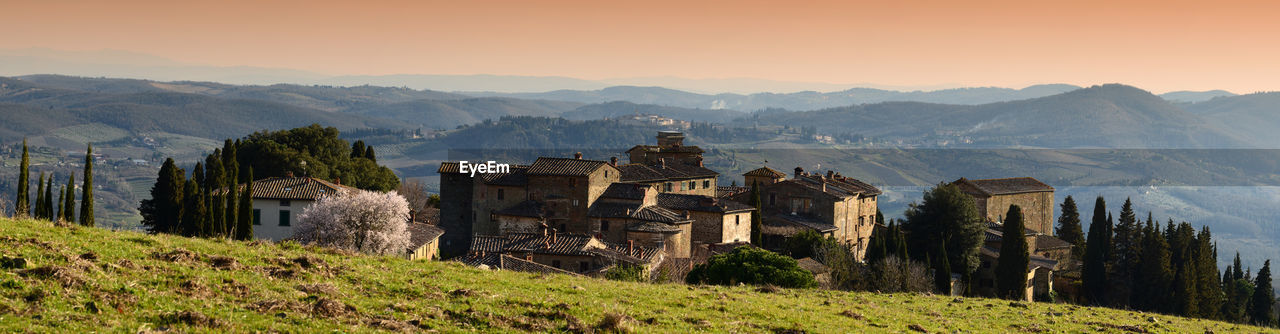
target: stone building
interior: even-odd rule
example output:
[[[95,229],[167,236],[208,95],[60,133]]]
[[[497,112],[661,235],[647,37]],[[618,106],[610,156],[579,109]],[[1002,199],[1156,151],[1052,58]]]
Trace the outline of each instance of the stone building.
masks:
[[[1029,257],[1026,300],[1030,301],[1037,297],[1044,297],[1057,290],[1055,282],[1055,273],[1066,269],[1074,263],[1070,256],[1072,246],[1068,243],[1055,237],[1027,228],[1021,237],[1028,245]],[[995,294],[996,275],[995,270],[999,262],[999,255],[1000,249],[1006,237],[1000,224],[993,222],[988,222],[988,228],[985,233],[985,241],[980,251],[980,266],[974,276],[976,282],[975,287],[978,294],[990,296]]]
[[[406,227],[410,234],[410,245],[407,251],[407,258],[411,260],[431,260],[439,258],[439,245],[438,240],[444,231],[436,226],[412,222]]]
[[[762,210],[762,241],[765,248],[780,249],[788,238],[806,230],[811,230],[852,245],[859,259],[865,255],[868,240],[875,226],[875,216],[878,209],[876,198],[882,192],[875,187],[855,179],[830,171],[825,174],[807,173],[797,166],[793,179],[778,178],[776,171],[765,167],[743,174],[749,184],[755,183],[760,191]],[[734,200],[744,204],[750,203],[750,191],[729,196]]]
[[[648,248],[630,243],[626,244],[608,243],[590,235],[550,233],[514,233],[498,236],[475,236],[469,252],[461,260],[466,263],[477,265],[483,264],[493,268],[500,268],[501,256],[507,256],[578,274],[594,275],[599,274],[617,265],[634,265],[649,269],[655,268],[657,264],[662,261],[664,254],[659,250]]]
[[[1002,221],[1010,206],[1015,204],[1021,207],[1028,228],[1037,232],[1053,236],[1054,188],[1031,177],[972,180],[964,178],[959,179],[953,182],[963,192],[972,197],[979,212],[987,221],[998,222]]]
[[[296,217],[321,197],[335,194],[339,191],[353,188],[311,177],[294,177],[290,174],[284,177],[274,177],[253,181],[253,214],[254,236],[259,239],[266,239],[274,241],[280,241],[293,236],[293,227],[296,223]]]
[[[667,259],[689,259],[694,245],[733,243],[749,239],[752,208],[732,201],[716,198],[718,173],[702,165],[701,148],[683,145],[683,135],[677,132],[660,132],[657,146],[638,146],[629,151],[633,162],[619,165],[616,157],[607,161],[583,159],[580,153],[571,158],[542,157],[527,165],[516,165],[506,172],[474,175],[462,174],[458,162],[446,162],[441,164],[441,225],[447,233],[441,239],[441,252],[457,255],[475,251],[475,238],[482,235],[497,236],[533,234],[574,235],[589,236],[604,242],[632,245],[661,251]]]

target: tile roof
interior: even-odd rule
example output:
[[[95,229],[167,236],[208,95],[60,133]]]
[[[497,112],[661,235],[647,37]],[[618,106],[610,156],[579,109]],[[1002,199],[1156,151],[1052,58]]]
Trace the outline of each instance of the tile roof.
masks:
[[[310,177],[272,177],[254,181],[253,186],[253,198],[260,199],[316,200],[323,196],[331,195],[341,190],[349,190],[353,188]]]
[[[680,224],[692,222],[692,219],[686,218],[683,213],[678,213],[669,209],[658,206],[647,206],[641,207],[639,203],[625,203],[597,202],[589,208],[588,217],[605,218],[625,218],[670,224]]]
[[[1043,268],[1051,270],[1055,270],[1058,263],[1057,261],[1034,254],[1029,254],[1028,271],[1039,268]],[[999,249],[991,246],[985,246],[985,245],[980,248],[980,254],[986,256],[998,259],[1000,251]]]
[[[730,197],[735,195],[749,191],[750,189],[749,187],[737,186],[717,186],[716,192],[716,196],[722,198]]]
[[[531,166],[523,165],[512,165],[510,171],[506,173],[489,173],[477,174],[481,181],[488,185],[505,186],[526,186],[528,181],[526,173]]]
[[[825,183],[827,192],[837,196],[860,195],[878,195],[882,193],[878,188],[854,178],[837,175],[829,177],[816,174],[801,177],[793,180],[805,181],[805,184],[810,187],[821,190],[821,185]]]
[[[521,272],[538,273],[546,273],[575,275],[579,274],[554,267],[503,254],[498,257],[497,269]]]
[[[681,213],[678,213],[668,209],[657,206],[646,206],[634,212],[631,217],[635,219],[654,222],[673,224],[689,223],[693,221]]]
[[[603,161],[590,160],[566,158],[540,157],[527,169],[527,175],[546,175],[569,176],[584,176],[589,174],[600,168],[613,168],[607,162]]]
[[[633,151],[640,150],[647,152],[662,153],[705,153],[699,146],[687,146],[683,145],[679,146],[666,146],[666,147],[654,145],[637,145],[624,152],[629,153]]]
[[[1064,248],[1069,248],[1073,246],[1073,245],[1066,241],[1056,237],[1045,234],[1038,234],[1036,241],[1037,250],[1057,249]]]
[[[412,251],[439,238],[444,232],[444,230],[438,227],[431,225],[415,223],[408,223],[408,230],[410,233],[410,245],[409,250]]]
[[[754,176],[777,177],[786,177],[786,174],[784,173],[765,166],[747,172],[742,175],[745,176]]]
[[[639,210],[640,204],[638,203],[627,203],[605,202],[596,201],[589,209],[588,214],[589,217],[605,218],[631,218],[634,213]]]
[[[459,162],[451,162],[445,161],[447,162],[441,162],[440,166],[437,171],[439,174],[452,173],[460,173],[460,167]]]
[[[507,241],[507,237],[497,236],[476,235],[472,239],[472,243],[470,249],[471,252],[479,252],[494,253],[502,251]]]
[[[513,233],[506,236],[508,240],[504,247],[502,252],[528,252],[540,254],[589,256],[588,247],[595,239],[590,236],[574,234],[561,233],[554,235],[549,235],[526,233]]]
[[[601,195],[602,198],[610,198],[630,200],[643,200],[648,186],[635,184],[619,183],[613,183]]]
[[[707,168],[700,166],[677,163],[671,163],[663,165],[648,165],[635,163],[616,166],[620,170],[621,182],[651,182],[669,180],[678,180],[715,177],[719,175],[719,173]]]
[[[753,210],[753,207],[734,201],[698,195],[693,195],[666,193],[661,193],[656,196],[658,206],[672,210],[677,211],[685,210],[707,212],[736,212]]]
[[[989,179],[971,180],[962,177],[953,183],[966,185],[978,191],[988,195],[1016,194],[1018,193],[1039,192],[1054,191],[1054,188],[1040,181],[1030,177],[1017,177],[1013,178]]]
[[[497,215],[516,216],[522,217],[545,218],[546,216],[545,209],[542,203],[534,200],[526,200],[507,208],[492,212]]]
[[[626,228],[627,231],[634,232],[658,233],[669,234],[673,234],[680,233],[682,230],[678,227],[664,223],[649,221],[629,224]]]
[[[815,219],[798,215],[784,214],[775,214],[766,219],[765,224],[777,226],[780,224],[784,224],[811,229],[820,232],[828,232],[838,230],[837,226]]]
[[[662,250],[657,248],[649,248],[636,245],[629,248],[627,244],[614,243],[604,242],[605,248],[600,248],[592,250],[595,254],[618,260],[622,260],[630,263],[639,264],[651,263],[655,260],[660,257]]]

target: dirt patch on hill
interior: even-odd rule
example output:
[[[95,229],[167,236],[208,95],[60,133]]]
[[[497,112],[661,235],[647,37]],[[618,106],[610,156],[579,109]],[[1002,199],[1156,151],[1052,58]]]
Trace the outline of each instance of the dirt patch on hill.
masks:
[[[339,294],[337,289],[333,285],[326,283],[318,283],[316,284],[301,284],[294,287],[298,290],[309,294],[316,295],[335,296]]]
[[[208,260],[212,268],[219,270],[234,270],[239,268],[239,263],[235,258],[223,256],[211,256]]]
[[[340,301],[326,298],[321,298],[312,304],[311,315],[326,318],[332,318],[358,314],[357,310],[352,306],[346,304]]]
[[[183,248],[177,248],[168,252],[156,252],[151,254],[151,258],[172,262],[185,262],[197,260],[199,259],[199,255]]]
[[[182,311],[180,312],[168,313],[160,316],[160,322],[166,324],[184,324],[190,326],[197,327],[216,328],[226,326],[224,321],[210,317],[202,313],[194,311]]]
[[[65,287],[83,286],[85,283],[83,275],[77,270],[71,267],[65,266],[44,266],[35,268],[18,271],[18,274],[27,277],[33,277],[53,280]]]

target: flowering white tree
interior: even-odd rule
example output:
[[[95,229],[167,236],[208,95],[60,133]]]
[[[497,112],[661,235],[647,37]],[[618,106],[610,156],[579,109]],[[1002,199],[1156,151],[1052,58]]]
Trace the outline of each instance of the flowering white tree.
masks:
[[[407,228],[409,210],[407,200],[395,192],[383,193],[359,190],[345,190],[333,195],[322,198],[302,212],[298,219],[298,225],[295,231],[295,236],[301,243],[314,243],[324,246],[377,254],[393,254],[405,252],[410,243],[410,234]]]

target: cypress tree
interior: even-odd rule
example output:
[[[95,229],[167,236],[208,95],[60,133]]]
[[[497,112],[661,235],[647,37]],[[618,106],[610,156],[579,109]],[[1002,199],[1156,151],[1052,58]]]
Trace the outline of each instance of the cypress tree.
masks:
[[[64,199],[66,195],[64,186],[61,190],[60,188],[59,196],[57,204],[57,211],[55,215],[52,219],[54,221],[58,221],[63,219],[64,213],[63,214],[65,204]]]
[[[1142,260],[1141,278],[1144,282],[1139,287],[1138,291],[1137,308],[1152,311],[1163,311],[1165,306],[1167,293],[1172,276],[1169,260],[1169,251],[1167,242],[1159,231],[1158,226],[1150,222],[1144,232],[1144,242]]]
[[[226,230],[222,232],[229,237],[236,237],[238,233],[233,234],[235,228],[237,228],[239,221],[237,216],[240,209],[238,205],[239,197],[239,187],[238,189],[239,172],[236,149],[231,140],[229,139],[224,142],[224,146],[222,152],[222,160],[224,172],[227,176],[225,180],[225,212],[223,216],[226,226]]]
[[[755,209],[751,215],[751,244],[757,247],[763,247],[762,241],[762,214],[763,216],[762,203],[759,188],[759,182],[753,182],[751,190],[750,200],[752,205]],[[361,146],[364,142],[357,141]]]
[[[45,208],[45,212],[44,217],[49,220],[56,220],[55,216],[54,207],[52,196],[53,178],[53,174],[51,173],[46,181],[44,200],[43,207]]]
[[[1198,300],[1196,288],[1196,278],[1191,265],[1183,264],[1176,273],[1174,281],[1174,313],[1180,315],[1188,317],[1193,317],[1197,316]]]
[[[15,218],[23,218],[27,216],[30,211],[29,194],[29,155],[28,151],[27,140],[24,138],[22,146],[22,152],[20,164],[20,171],[18,177],[18,181],[17,194],[15,200],[14,212]]]
[[[181,233],[180,224],[182,217],[184,186],[186,180],[185,171],[177,167],[172,158],[167,158],[159,171],[156,182],[150,190],[151,198],[143,201],[139,208],[143,218],[142,224],[149,227],[151,233],[169,233],[176,234]]]
[[[1239,252],[1237,251],[1234,259],[1233,266],[1233,272],[1232,281],[1242,279],[1245,277],[1242,267],[1243,268]]]
[[[1216,261],[1217,257],[1216,247],[1213,243],[1211,233],[1208,226],[1203,226],[1196,238],[1198,246],[1196,250],[1195,271],[1198,277],[1197,285],[1198,299],[1198,312],[1201,317],[1211,319],[1220,319],[1219,311],[1221,307],[1222,299],[1221,283],[1219,279]]]
[[[362,157],[365,153],[366,149],[365,148],[365,143],[361,140],[356,140],[352,145],[352,150],[350,154],[350,158],[358,158]]]
[[[44,216],[44,193],[45,175],[43,171],[39,174],[38,183],[38,189],[36,193],[37,197],[34,206],[34,211],[32,217],[36,219],[46,219]]]
[[[945,295],[951,295],[951,273],[949,261],[946,252],[945,237],[944,240],[944,244],[939,246],[939,254],[934,261],[935,261],[935,278],[934,282],[937,293]]]
[[[1055,232],[1059,238],[1073,245],[1072,254],[1074,258],[1079,259],[1083,257],[1085,246],[1085,240],[1078,210],[1077,205],[1072,196],[1067,196],[1061,206],[1060,215],[1058,219],[1058,227]]]
[[[1027,270],[1029,263],[1029,248],[1024,237],[1025,225],[1021,208],[1017,205],[1011,205],[1005,216],[1003,227],[1003,236],[997,266],[995,270],[997,293],[997,297],[1018,300],[1026,299],[1026,284]]]
[[[252,196],[253,188],[252,181],[246,183],[243,192],[240,197],[239,204],[239,212],[237,217],[236,240],[253,240],[254,234],[252,222],[253,218],[253,205]],[[247,174],[251,180],[253,176],[253,172],[250,168]]]
[[[90,143],[86,153],[84,171],[84,179],[82,187],[82,199],[80,205],[80,225],[91,227],[95,226],[94,215],[93,173],[93,165],[92,146]]]
[[[182,235],[189,237],[195,237],[202,236],[204,229],[204,215],[206,214],[205,201],[202,197],[202,194],[196,182],[186,182],[184,186],[184,196],[183,215],[181,220],[182,226]],[[197,164],[197,171],[201,167]]]
[[[374,149],[372,145],[366,147],[366,150],[364,154],[364,158],[376,163],[376,155]]]
[[[1099,196],[1095,204],[1093,218],[1089,230],[1085,255],[1082,267],[1082,291],[1087,300],[1094,304],[1101,304],[1104,300],[1105,292],[1108,285],[1107,279],[1106,264],[1110,247],[1110,229],[1106,218],[1105,203],[1103,197]]]
[[[1132,291],[1138,283],[1134,278],[1139,266],[1141,232],[1131,200],[1127,198],[1122,207],[1118,222],[1114,228],[1115,234],[1113,238],[1113,252],[1111,260],[1113,274],[1110,279],[1111,289],[1109,296],[1114,305],[1126,305],[1137,301],[1132,299]]]
[[[217,191],[226,184],[226,180],[223,167],[221,149],[215,149],[214,153],[206,157],[205,170],[205,183],[201,186],[208,202],[209,224],[205,227],[209,228],[206,232],[207,236],[214,237],[223,236],[223,231],[226,231],[226,227],[225,217],[226,209],[224,197]]]
[[[1254,283],[1254,292],[1249,302],[1249,313],[1252,323],[1261,326],[1271,326],[1273,322],[1272,315],[1274,299],[1274,291],[1272,285],[1271,273],[1269,265],[1270,261],[1269,259],[1264,262],[1264,266],[1259,270]]]
[[[70,174],[66,188],[66,195],[63,207],[63,215],[62,220],[68,223],[75,223],[75,201],[74,197],[75,193],[74,178],[74,174]]]

